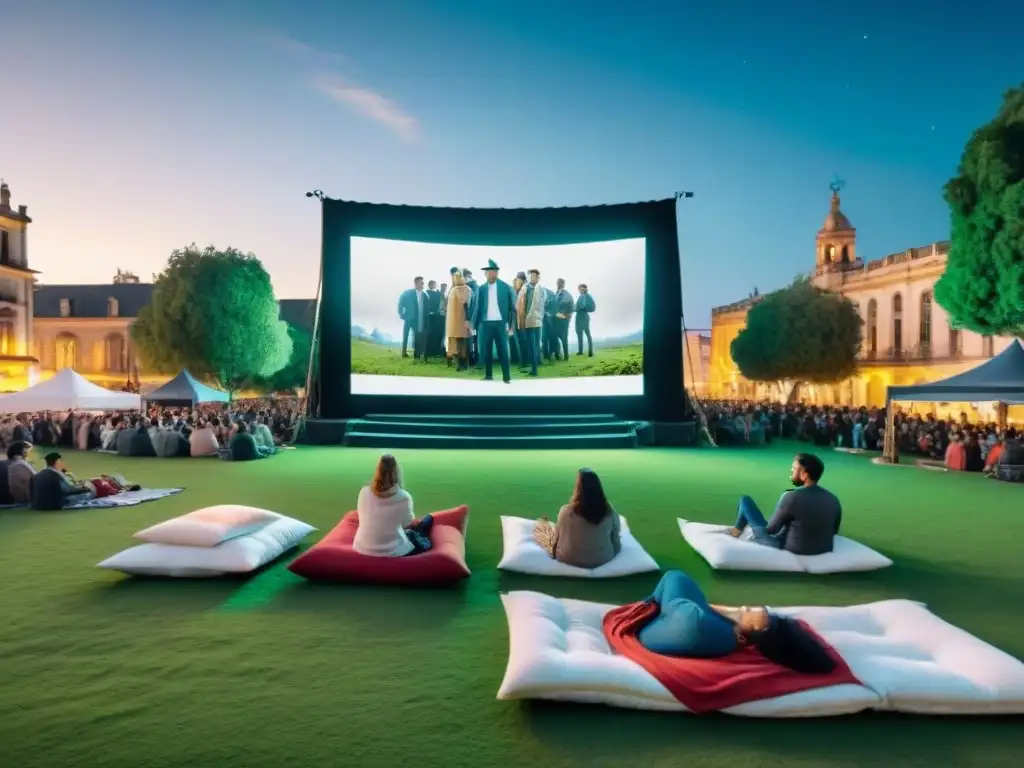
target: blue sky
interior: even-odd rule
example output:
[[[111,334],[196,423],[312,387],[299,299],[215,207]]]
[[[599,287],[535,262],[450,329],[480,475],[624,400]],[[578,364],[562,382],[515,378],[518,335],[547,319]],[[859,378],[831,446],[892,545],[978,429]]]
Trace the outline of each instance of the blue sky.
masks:
[[[250,249],[263,259],[282,298],[313,294],[319,255],[319,209],[303,195],[310,188],[347,199],[446,206],[555,206],[656,199],[686,188],[697,195],[681,207],[681,240],[687,324],[706,328],[712,306],[779,285],[813,265],[813,240],[828,208],[828,184],[836,172],[848,181],[842,207],[858,228],[859,254],[872,258],[948,237],[948,216],[940,194],[972,129],[994,115],[1002,92],[1024,78],[1019,36],[1024,8],[996,0],[842,4],[791,0],[787,3],[569,0],[336,0],[332,2],[61,2],[3,3],[4,86],[0,103],[0,173],[35,220],[29,239],[31,262],[48,282],[106,282],[118,267],[133,268],[145,278],[161,268],[171,248],[194,241]]]

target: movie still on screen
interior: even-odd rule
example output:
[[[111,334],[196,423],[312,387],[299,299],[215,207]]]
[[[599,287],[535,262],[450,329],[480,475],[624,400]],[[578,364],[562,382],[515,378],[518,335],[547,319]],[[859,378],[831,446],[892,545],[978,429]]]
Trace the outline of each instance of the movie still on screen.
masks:
[[[436,396],[624,396],[643,394],[643,333],[646,249],[644,238],[547,246],[469,246],[356,237],[351,238],[351,295],[352,393],[359,395]]]

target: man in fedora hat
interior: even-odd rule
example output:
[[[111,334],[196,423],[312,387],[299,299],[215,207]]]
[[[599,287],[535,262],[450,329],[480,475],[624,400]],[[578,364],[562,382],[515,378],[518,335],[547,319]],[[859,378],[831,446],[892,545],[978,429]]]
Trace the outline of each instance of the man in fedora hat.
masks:
[[[488,260],[488,264],[483,269],[487,281],[477,289],[472,308],[472,325],[477,331],[478,351],[482,358],[485,370],[484,380],[493,380],[493,354],[496,345],[502,372],[502,378],[505,383],[511,383],[508,338],[513,331],[513,318],[515,311],[515,299],[511,287],[505,282],[498,280],[499,266],[492,260]]]

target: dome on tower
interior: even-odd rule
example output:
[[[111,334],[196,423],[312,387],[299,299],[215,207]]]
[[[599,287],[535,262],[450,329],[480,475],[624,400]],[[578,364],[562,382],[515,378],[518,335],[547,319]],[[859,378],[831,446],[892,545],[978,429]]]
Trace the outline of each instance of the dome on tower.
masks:
[[[854,230],[854,227],[846,216],[840,209],[840,201],[838,193],[834,192],[832,198],[831,209],[824,222],[822,230],[826,232],[850,231]]]

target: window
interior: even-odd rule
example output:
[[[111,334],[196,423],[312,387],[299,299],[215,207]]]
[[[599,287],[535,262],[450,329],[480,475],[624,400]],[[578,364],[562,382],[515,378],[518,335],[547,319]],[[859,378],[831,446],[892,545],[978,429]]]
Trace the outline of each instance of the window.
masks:
[[[951,328],[949,332],[949,348],[950,356],[954,358],[958,358],[962,356],[962,336],[959,330]]]
[[[984,336],[983,339],[983,356],[990,358],[994,356],[994,340],[992,336]]]
[[[0,230],[0,264],[10,264],[10,255],[9,232],[5,230]]]
[[[892,348],[894,353],[898,355],[902,352],[902,298],[901,294],[897,293],[893,296],[892,302],[893,322],[892,330],[893,334],[892,339]]]
[[[921,295],[920,304],[920,335],[919,340],[922,347],[927,347],[931,344],[932,306],[933,300],[931,291],[926,291]]]
[[[107,336],[104,343],[105,359],[105,370],[111,372],[122,373],[126,371],[125,358],[125,342],[124,338],[121,334],[113,333]]]
[[[71,300],[63,297],[60,301],[60,317],[66,318],[71,316]]]
[[[841,261],[844,263],[848,263],[850,262],[848,246],[844,245],[841,252]]]
[[[871,299],[868,304],[867,313],[867,334],[868,354],[872,359],[877,353],[877,300]]]
[[[11,355],[15,354],[15,334],[14,323],[6,319],[0,319],[0,354],[5,355]]]
[[[55,353],[56,370],[60,370],[66,368],[75,368],[77,363],[77,339],[73,334],[62,333],[56,338]]]
[[[118,317],[119,311],[119,306],[118,302],[116,298],[110,297],[108,300],[108,317]]]

